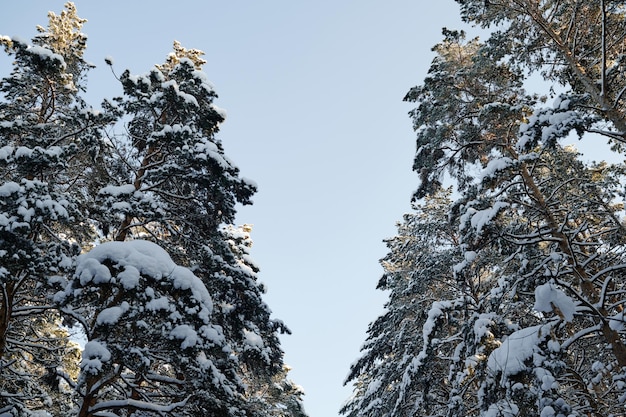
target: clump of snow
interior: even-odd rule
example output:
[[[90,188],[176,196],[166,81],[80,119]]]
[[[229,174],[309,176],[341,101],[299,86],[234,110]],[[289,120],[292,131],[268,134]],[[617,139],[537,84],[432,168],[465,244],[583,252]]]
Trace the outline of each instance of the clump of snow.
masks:
[[[8,161],[11,156],[13,155],[14,149],[12,146],[7,145],[0,148],[0,159],[7,161]],[[0,123],[0,127],[5,127],[1,125],[5,122],[1,122],[3,123]]]
[[[171,125],[165,124],[160,131],[153,134],[156,137],[161,137],[170,134],[179,134],[183,133],[189,135],[193,133],[192,129],[189,126],[178,124]]]
[[[459,231],[463,232],[468,224],[476,231],[476,234],[480,235],[484,227],[490,223],[498,214],[502,210],[510,205],[510,203],[498,201],[491,207],[486,209],[478,210],[471,206],[473,202],[468,203],[468,206],[460,219]]]
[[[464,253],[464,257],[467,262],[472,262],[476,259],[477,255],[478,254],[474,251],[467,251]]]
[[[218,345],[222,343],[225,339],[223,333],[212,326],[204,326],[200,329],[200,333],[204,336],[203,337],[209,341],[213,344]]]
[[[493,177],[500,171],[504,170],[513,165],[514,161],[508,157],[501,157],[494,159],[490,160],[486,167],[484,169],[481,174],[481,180],[489,179]]]
[[[573,320],[576,309],[576,303],[553,283],[546,283],[535,288],[535,299],[534,310],[541,312],[551,312],[556,308],[565,321],[570,322]]]
[[[540,350],[538,345],[549,331],[548,326],[542,325],[538,325],[519,330],[513,333],[506,338],[499,347],[494,350],[489,356],[487,364],[488,369],[492,371],[494,375],[502,374],[501,383],[503,387],[507,377],[521,372],[527,370],[526,362],[535,359],[542,359],[539,354]]]
[[[204,88],[207,93],[212,93],[215,91],[215,87],[209,80],[206,74],[201,70],[194,70],[192,74],[193,77],[201,82],[202,87]],[[193,62],[191,61],[190,61],[192,66],[193,66]]]
[[[118,279],[125,289],[131,289],[135,288],[138,284],[140,279],[140,275],[139,270],[135,267],[131,265],[127,265],[122,272],[118,273]]]
[[[170,306],[170,305],[169,301],[167,297],[160,297],[151,300],[146,304],[145,308],[148,310],[154,311],[163,310],[169,310]]]
[[[474,332],[476,340],[480,340],[486,337],[490,338],[494,336],[490,329],[492,325],[493,327],[495,314],[491,313],[483,313],[475,320],[474,325]]]
[[[191,289],[194,296],[199,301],[212,307],[212,301],[208,291],[200,279],[196,277],[189,269],[176,265],[165,250],[156,244],[148,241],[140,240],[134,240],[125,242],[108,242],[95,247],[89,252],[80,256],[77,261],[77,274],[81,277],[99,265],[105,268],[101,263],[107,260],[112,260],[119,267],[133,267],[140,274],[145,274],[158,280],[165,279],[171,280],[175,288],[186,289]],[[129,280],[126,285],[131,285]],[[131,274],[131,268],[127,274]]]
[[[558,95],[555,99],[553,103],[553,108],[561,110],[568,110],[570,107],[571,101],[572,100],[563,95]]]
[[[463,270],[463,269],[469,265],[476,259],[477,255],[478,254],[474,251],[466,251],[464,254],[464,259],[460,262],[456,264],[452,267],[454,273],[457,274]]]
[[[79,276],[80,284],[83,286],[91,282],[98,284],[111,282],[110,281],[112,277],[110,271],[106,266],[101,264],[97,259],[83,258],[83,260],[77,268],[75,273],[78,278]]]
[[[133,184],[123,184],[125,185],[117,186],[110,185],[101,189],[98,193],[108,195],[115,197],[118,197],[122,195],[128,195],[132,194],[137,190]]]
[[[129,81],[130,81],[137,85],[141,84],[150,85],[149,75],[147,74],[143,74],[139,75],[129,74],[128,77]]]
[[[244,329],[244,337],[247,344],[254,347],[261,348],[261,350],[264,346],[263,339],[257,334],[255,332]]]
[[[99,116],[102,112],[99,110],[91,106],[86,106],[82,108],[81,109],[80,113],[84,115],[88,119],[90,118]]]
[[[221,153],[216,144],[206,139],[196,144],[195,145],[194,153],[195,157],[201,160],[213,160],[221,166],[225,170],[229,169],[231,165],[225,156]]]
[[[488,209],[475,211],[475,212],[471,217],[470,223],[475,229],[477,234],[479,235],[482,233],[482,229],[491,222],[503,208],[509,207],[509,204],[505,202],[496,202],[492,207]]]
[[[256,189],[258,189],[258,187],[257,183],[253,180],[245,177],[241,177],[242,182],[243,182],[248,185]]]
[[[226,120],[227,116],[227,112],[225,109],[221,108],[214,104],[211,104],[211,108],[222,117],[222,119]]]
[[[12,42],[17,43],[24,45],[28,45],[28,42],[23,38],[21,36],[13,35],[10,39]]]
[[[37,45],[31,45],[26,49],[31,53],[37,55],[43,59],[48,60],[53,60],[58,62],[63,69],[67,67],[64,58],[60,55],[55,53],[51,50]]]
[[[7,197],[13,194],[18,192],[22,189],[18,183],[10,181],[0,185],[0,197]]]
[[[103,310],[99,313],[97,317],[96,324],[101,324],[112,325],[117,323],[123,314],[129,310],[129,305],[127,301],[123,301],[120,306],[116,306],[107,308]]]
[[[185,102],[199,108],[199,105],[196,98],[192,95],[180,90],[178,83],[174,80],[169,80],[161,83],[161,87],[166,90],[171,89],[178,97],[182,98]]]
[[[181,348],[184,349],[195,346],[198,341],[198,335],[196,331],[192,327],[188,325],[179,325],[170,331],[170,336],[173,338],[182,340],[181,344]]]
[[[515,147],[521,151],[527,147],[530,142],[532,144],[537,142],[546,143],[565,137],[582,121],[579,112],[570,109],[571,100],[563,96],[559,96],[555,101],[552,108],[544,108],[536,110],[534,114],[530,116],[527,122],[520,125],[519,130],[520,137]]]
[[[82,353],[81,369],[85,372],[94,375],[99,373],[102,369],[102,364],[111,360],[111,354],[104,343],[97,341],[88,341],[86,344]]]

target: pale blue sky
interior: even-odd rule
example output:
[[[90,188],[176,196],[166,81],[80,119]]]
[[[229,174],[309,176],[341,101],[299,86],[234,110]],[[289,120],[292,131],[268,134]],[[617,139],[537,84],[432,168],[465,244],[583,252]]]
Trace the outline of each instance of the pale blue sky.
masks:
[[[176,38],[186,47],[204,50],[208,62],[204,69],[220,96],[216,103],[229,113],[219,136],[228,155],[245,175],[260,186],[253,206],[240,209],[239,223],[253,223],[253,257],[261,269],[260,279],[268,286],[267,302],[277,318],[284,320],[294,333],[282,339],[287,363],[292,366],[291,378],[305,389],[305,407],[311,417],[337,416],[339,407],[352,391],[341,385],[365,338],[367,325],[382,312],[386,296],[374,289],[382,271],[377,261],[387,253],[382,240],[395,234],[395,224],[410,207],[410,198],[418,179],[411,170],[415,139],[407,113],[412,106],[401,101],[408,89],[422,81],[433,56],[430,48],[441,39],[441,27],[462,28],[456,3],[451,0],[358,0],[175,1],[101,1],[75,0],[79,15],[89,20],[82,30],[89,36],[87,58],[99,67],[90,73],[89,98],[94,105],[121,92],[103,59],[112,56],[118,73],[128,68],[134,73],[143,73],[164,60]],[[0,35],[33,37],[36,24],[47,25],[47,10],[62,11],[64,1],[30,0],[5,3],[0,19]],[[0,77],[10,72],[7,59],[0,57]]]

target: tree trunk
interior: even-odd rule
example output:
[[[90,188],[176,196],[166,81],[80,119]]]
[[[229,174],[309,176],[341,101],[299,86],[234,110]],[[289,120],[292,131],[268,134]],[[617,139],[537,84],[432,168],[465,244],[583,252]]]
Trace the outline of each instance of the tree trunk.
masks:
[[[3,286],[0,307],[0,360],[2,359],[6,348],[6,340],[9,324],[11,320],[14,294],[14,282],[8,282]]]
[[[138,191],[141,187],[143,182],[143,178],[146,172],[147,167],[151,162],[156,151],[155,145],[150,145],[142,162],[140,168],[137,172],[135,180],[133,184],[136,191]],[[116,241],[125,241],[127,237],[134,218],[133,216],[127,214],[126,216],[120,225],[119,230],[117,234],[114,239]]]
[[[576,58],[574,53],[557,31],[554,30],[551,23],[545,19],[537,7],[535,3],[527,0],[517,0],[516,2],[533,21],[553,42],[557,50],[560,51],[572,72],[578,80],[583,86],[585,91],[599,107],[599,113],[611,122],[618,131],[619,136],[623,137],[622,141],[626,142],[626,115],[613,105],[607,91],[606,70],[607,66],[606,35],[607,30],[606,25],[607,17],[604,2],[601,2],[601,13],[602,35],[601,44],[599,47],[602,52],[601,61],[601,76],[599,80],[594,79],[588,75],[588,71]]]
[[[553,234],[558,240],[559,249],[568,256],[568,261],[578,278],[582,294],[591,304],[595,304],[599,300],[600,296],[598,289],[594,287],[585,268],[576,262],[575,254],[568,242],[568,237],[560,229],[559,225],[547,204],[543,194],[535,182],[528,169],[526,164],[522,163],[520,167],[523,180],[530,190],[530,191]],[[602,306],[595,310],[599,315],[598,319],[601,323],[601,332],[606,342],[611,345],[613,354],[622,368],[626,366],[626,346],[622,341],[618,333],[609,326],[608,313]],[[515,150],[509,147],[508,151],[514,158],[520,159]]]

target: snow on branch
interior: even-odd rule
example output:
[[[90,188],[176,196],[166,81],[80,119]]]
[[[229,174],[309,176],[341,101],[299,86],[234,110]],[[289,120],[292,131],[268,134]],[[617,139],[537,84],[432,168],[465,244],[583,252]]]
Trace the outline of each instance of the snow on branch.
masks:
[[[567,322],[571,322],[573,320],[577,305],[575,302],[553,283],[546,283],[535,288],[535,299],[534,310],[541,312],[550,312],[554,311]]]
[[[495,375],[501,375],[500,384],[505,388],[508,377],[518,374],[534,366],[541,366],[544,358],[541,354],[541,349],[538,345],[543,342],[550,333],[552,326],[549,324],[528,327],[517,331],[508,336],[502,343],[502,344],[491,353],[487,361],[487,368]]]

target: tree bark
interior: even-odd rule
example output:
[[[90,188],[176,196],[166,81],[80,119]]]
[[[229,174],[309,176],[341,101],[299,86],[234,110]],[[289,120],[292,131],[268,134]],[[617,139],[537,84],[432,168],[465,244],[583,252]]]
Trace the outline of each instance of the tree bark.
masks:
[[[559,248],[563,253],[567,255],[568,262],[574,271],[578,279],[582,294],[592,305],[600,299],[600,294],[597,288],[595,288],[586,269],[577,262],[575,255],[569,243],[569,239],[565,233],[561,231],[557,221],[547,204],[544,196],[528,169],[526,163],[521,163],[520,168],[521,175],[525,184],[526,184],[530,191],[554,236],[558,241]],[[608,313],[604,307],[601,306],[596,309],[600,316],[596,318],[600,321],[602,334],[606,342],[611,345],[613,354],[621,367],[626,367],[626,346],[621,339],[618,333],[609,326]],[[509,146],[508,151],[514,158],[519,159],[519,157],[514,149]]]
[[[14,291],[14,282],[9,282],[4,286],[2,288],[2,292],[0,308],[0,360],[2,359],[6,348],[6,341],[7,333],[12,314]]]
[[[146,172],[146,168],[151,162],[156,151],[155,145],[150,145],[143,160],[139,169],[137,172],[133,185],[136,191],[140,190],[143,182],[143,178]],[[134,218],[134,216],[127,214],[120,225],[118,232],[114,239],[116,241],[125,241],[127,237]]]

